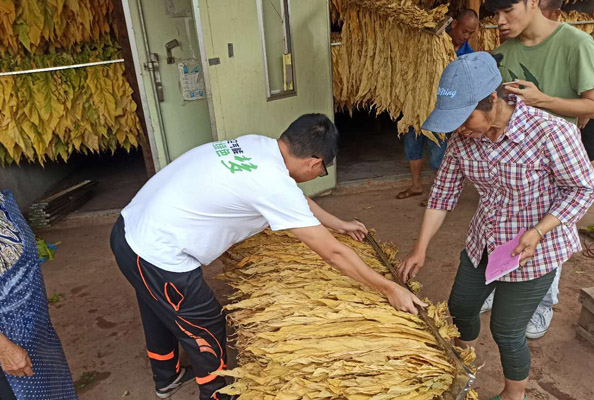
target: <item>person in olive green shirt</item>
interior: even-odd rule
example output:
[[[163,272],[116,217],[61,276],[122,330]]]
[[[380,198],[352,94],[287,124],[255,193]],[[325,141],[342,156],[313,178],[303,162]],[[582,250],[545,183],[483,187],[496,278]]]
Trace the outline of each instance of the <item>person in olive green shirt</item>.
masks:
[[[589,35],[569,25],[545,18],[539,7],[539,0],[487,0],[485,4],[488,9],[495,12],[501,36],[508,40],[492,52],[504,56],[500,68],[504,82],[513,82],[506,86],[509,92],[516,94],[528,105],[537,107],[576,123],[578,118],[594,118],[594,43]]]
[[[537,107],[574,123],[594,117],[594,42],[589,35],[567,24],[545,18],[539,6],[539,0],[486,0],[485,5],[488,10],[495,13],[501,37],[507,41],[494,50],[493,54],[502,54],[503,58],[500,67],[507,91],[520,97],[527,105]],[[527,329],[527,337],[535,339],[543,336],[549,327],[553,314],[552,306],[558,302],[558,285],[561,269],[557,269],[557,277],[551,289],[535,313]],[[488,299],[484,309],[488,309]]]

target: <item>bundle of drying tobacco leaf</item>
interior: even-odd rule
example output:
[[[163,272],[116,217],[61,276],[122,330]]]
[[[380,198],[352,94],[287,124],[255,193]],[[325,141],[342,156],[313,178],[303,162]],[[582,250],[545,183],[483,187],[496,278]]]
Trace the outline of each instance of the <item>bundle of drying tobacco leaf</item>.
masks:
[[[450,386],[456,371],[422,320],[414,315],[397,311],[379,294],[336,271],[289,233],[267,231],[231,248],[224,258],[228,268],[221,277],[236,290],[228,307],[228,319],[235,329],[234,345],[238,348],[238,368],[221,373],[235,378],[235,382],[223,389],[222,393],[239,394],[239,400],[296,400],[300,399],[373,400],[431,400],[440,397]],[[386,276],[390,273],[380,262],[371,246],[356,242],[345,235],[337,235],[338,239],[353,248],[369,266]],[[441,334],[448,339],[459,335],[457,330],[446,322],[446,304],[430,305],[428,313],[435,320]],[[383,244],[385,252],[395,262],[397,252],[394,247]],[[472,358],[474,352],[469,352],[465,357]]]
[[[398,124],[398,132],[406,133],[411,125],[418,132],[435,105],[437,90],[441,74],[445,68],[455,57],[455,51],[450,38],[445,32],[438,36],[426,31],[436,28],[443,20],[448,9],[445,5],[429,10],[422,9],[409,0],[341,0],[339,10],[342,23],[341,45],[332,51],[334,92],[335,105],[338,110],[343,109],[350,111],[359,108],[369,109],[379,113],[386,111],[395,120],[402,112],[402,117]],[[422,133],[435,140],[431,131]]]

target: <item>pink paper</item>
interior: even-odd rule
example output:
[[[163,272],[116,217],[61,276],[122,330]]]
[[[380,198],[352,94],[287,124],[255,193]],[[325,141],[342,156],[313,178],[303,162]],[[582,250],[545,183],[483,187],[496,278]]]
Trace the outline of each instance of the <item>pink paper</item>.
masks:
[[[519,245],[520,238],[525,232],[524,228],[518,232],[518,233],[512,240],[496,247],[494,251],[489,255],[489,259],[485,275],[487,285],[505,275],[517,269],[519,265],[521,253],[514,257],[511,254],[515,248]]]

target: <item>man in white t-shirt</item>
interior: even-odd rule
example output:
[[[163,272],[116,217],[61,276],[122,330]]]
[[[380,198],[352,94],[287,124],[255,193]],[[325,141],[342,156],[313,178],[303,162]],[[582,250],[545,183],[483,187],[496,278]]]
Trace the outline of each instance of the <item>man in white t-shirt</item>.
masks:
[[[201,267],[209,264],[233,245],[267,228],[290,231],[331,265],[346,275],[383,293],[394,307],[400,310],[416,313],[415,304],[425,305],[410,292],[372,270],[353,250],[337,241],[326,228],[331,228],[361,241],[367,233],[365,226],[357,221],[345,222],[325,211],[303,194],[296,183],[309,181],[327,174],[326,166],[335,160],[338,143],[338,133],[333,123],[323,114],[306,114],[294,121],[278,140],[258,135],[247,135],[234,140],[210,143],[190,150],[151,178],[123,211],[112,232],[111,245],[120,269],[136,290],[158,397],[167,398],[184,383],[195,377],[200,389],[200,400],[225,398],[213,393],[225,384],[224,379],[212,373],[225,368],[225,319],[219,304],[203,278]],[[180,368],[178,353],[179,342],[189,355],[191,367]]]

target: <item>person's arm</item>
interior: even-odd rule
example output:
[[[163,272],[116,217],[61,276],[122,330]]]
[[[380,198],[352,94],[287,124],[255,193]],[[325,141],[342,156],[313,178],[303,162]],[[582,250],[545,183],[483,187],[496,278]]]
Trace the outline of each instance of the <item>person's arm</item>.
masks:
[[[25,350],[8,339],[0,332],[0,366],[5,373],[15,376],[34,376],[33,367],[31,359]]]
[[[424,216],[419,236],[412,252],[398,267],[400,277],[403,282],[407,282],[409,278],[414,278],[416,274],[424,265],[425,258],[427,249],[431,240],[439,230],[449,211],[454,209],[458,201],[464,185],[464,175],[458,160],[458,145],[460,140],[459,133],[454,133],[450,140],[443,160],[434,182]]]
[[[577,99],[566,99],[547,95],[540,91],[533,82],[521,80],[515,80],[512,84],[506,85],[506,90],[511,93],[518,95],[527,105],[547,110],[558,115],[579,118],[594,118],[594,89],[581,93],[581,98]],[[524,86],[523,90],[515,86],[517,85]]]
[[[321,208],[318,204],[308,197],[306,196],[310,208],[315,217],[326,227],[337,231],[344,234],[348,234],[356,240],[361,241],[364,239],[368,232],[368,231],[364,224],[358,221],[347,222],[342,220]]]
[[[319,255],[330,265],[345,275],[371,288],[376,290],[386,296],[390,304],[398,310],[417,314],[418,312],[415,305],[427,306],[407,289],[388,279],[376,272],[370,267],[350,248],[339,242],[324,226],[319,225],[314,227],[300,228],[290,229],[291,232],[311,249]]]
[[[524,101],[528,105],[548,110],[558,115],[569,117],[584,118],[594,118],[594,41],[588,38],[571,43],[572,47],[565,61],[568,72],[568,80],[565,84],[579,94],[581,98],[577,99],[567,99],[546,95],[539,90],[534,83],[516,79],[515,83],[526,87],[524,89],[520,89],[515,85],[505,87],[510,91],[520,96]]]
[[[548,163],[555,185],[559,188],[558,193],[548,213],[565,225],[574,225],[582,218],[594,202],[594,169],[588,158],[581,141],[581,134],[574,124],[562,124],[549,134],[545,150]]]

